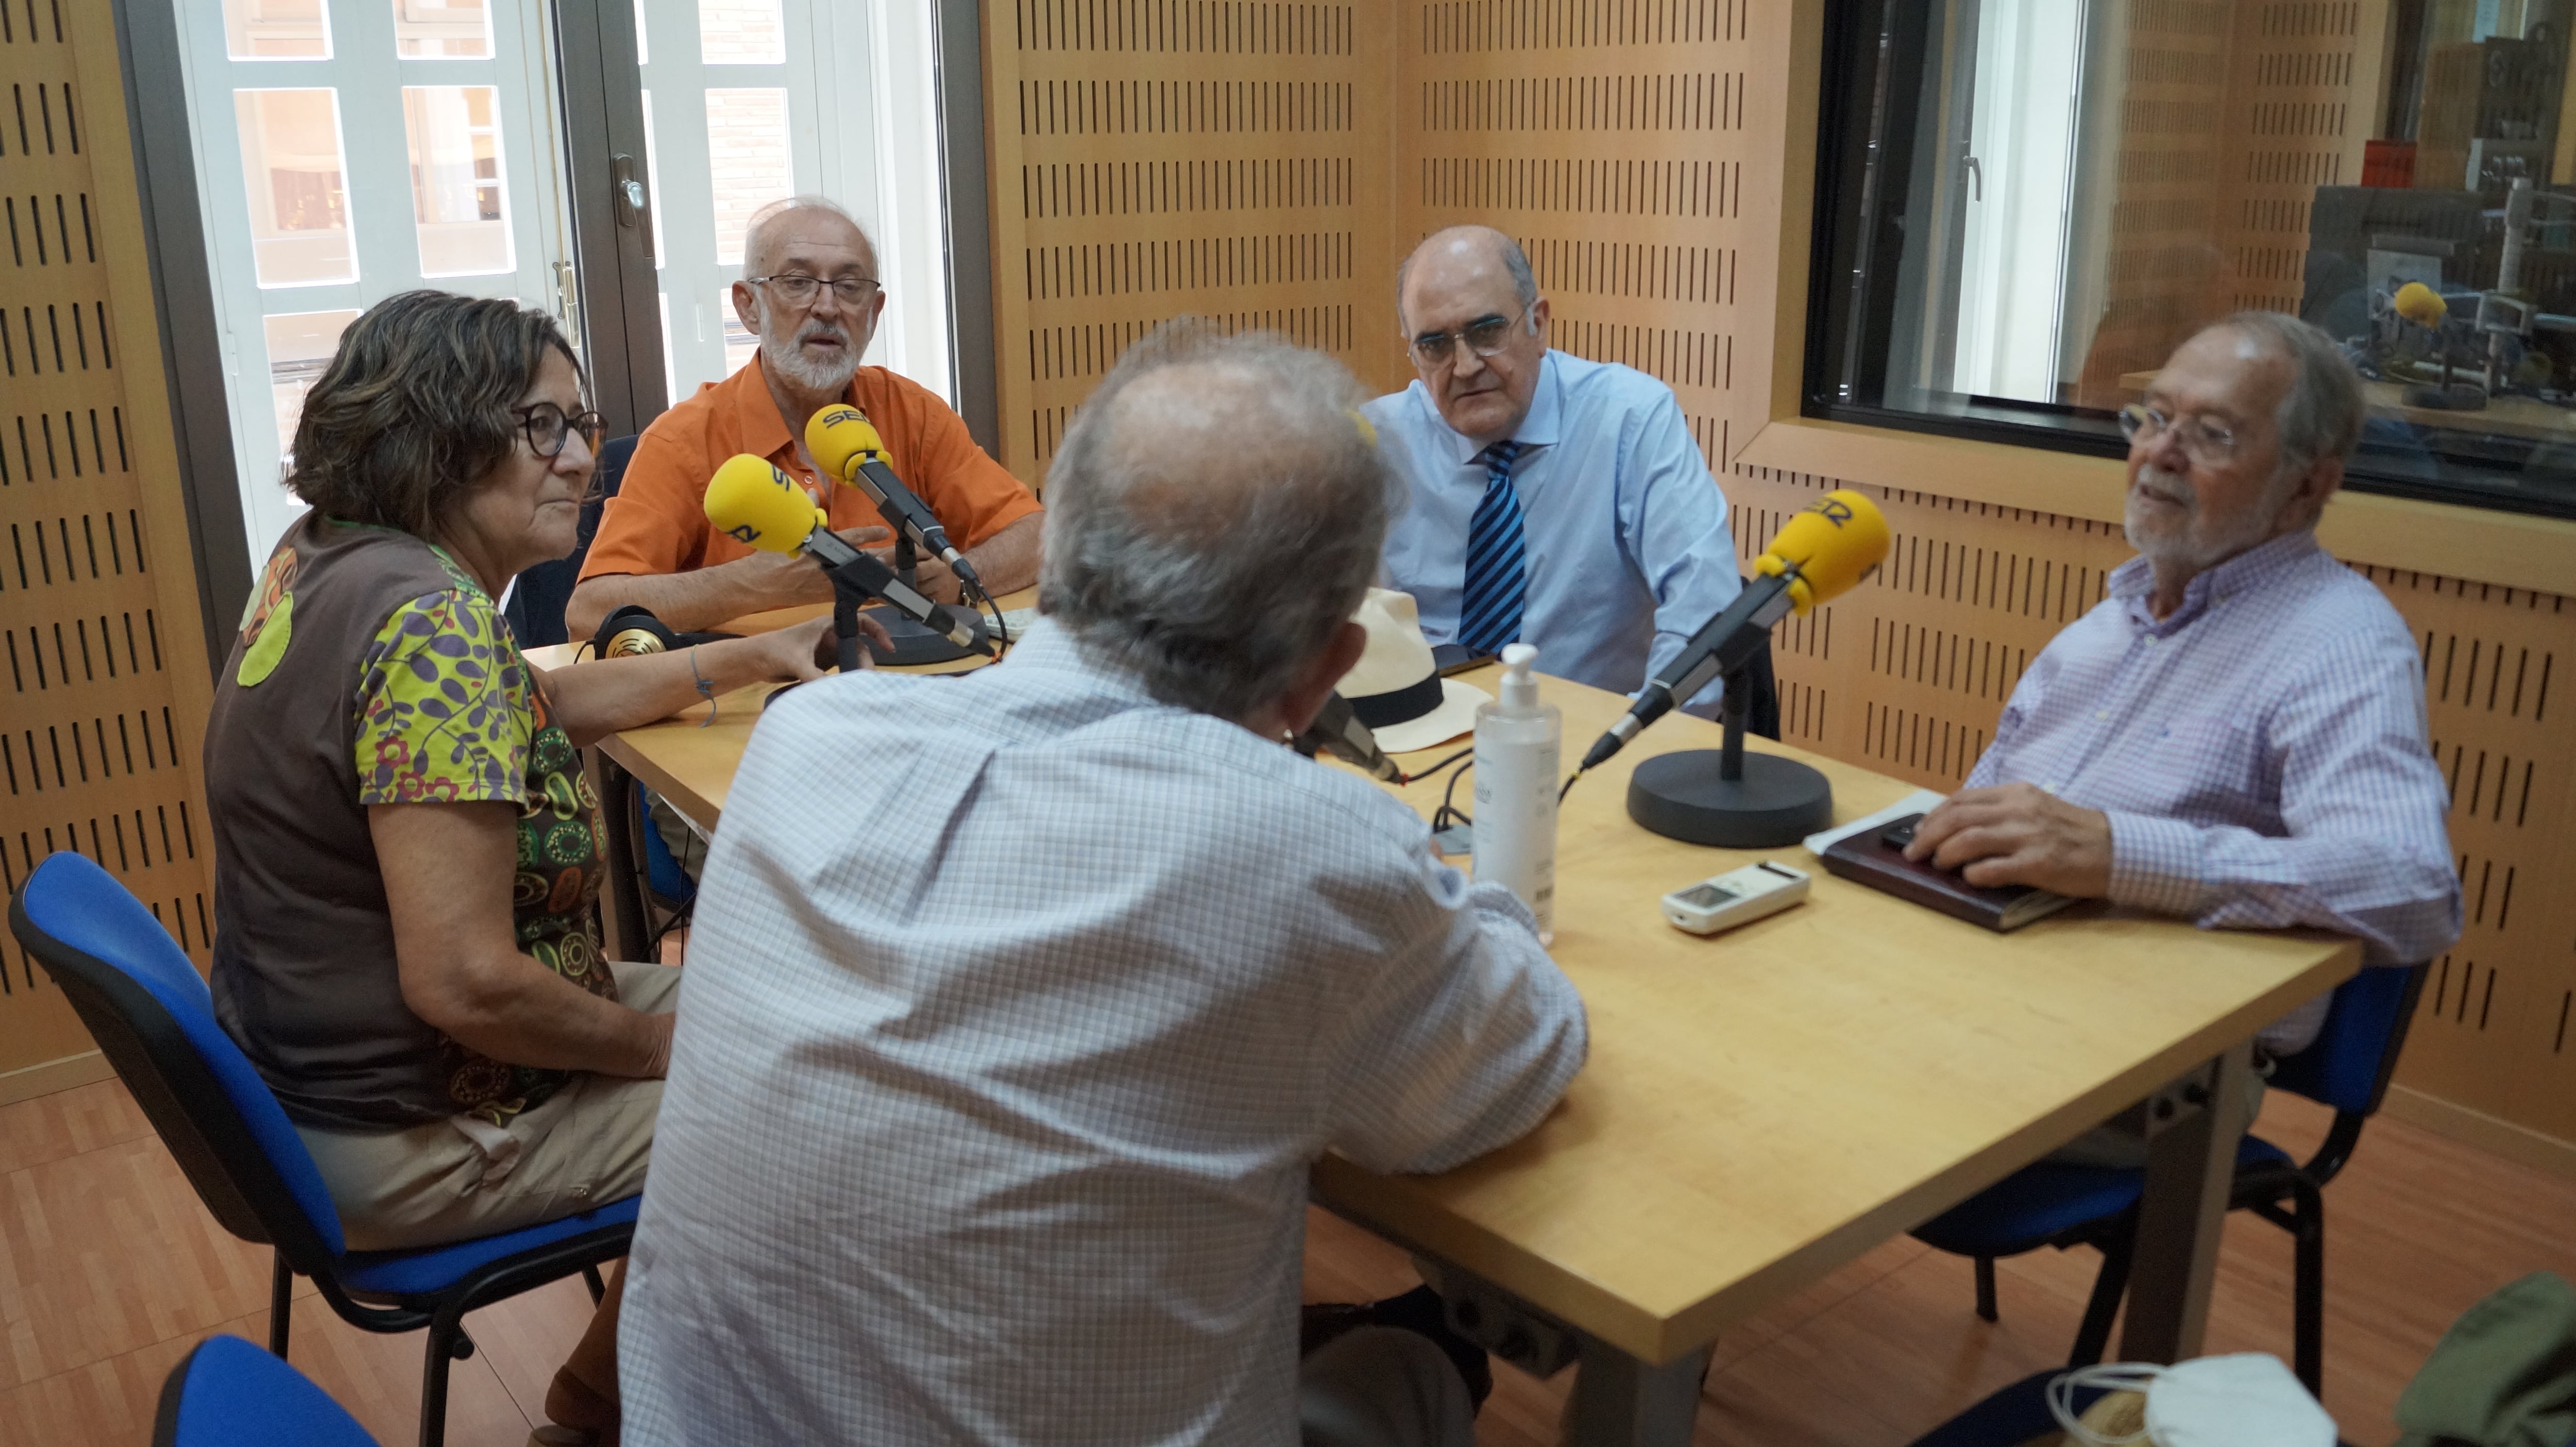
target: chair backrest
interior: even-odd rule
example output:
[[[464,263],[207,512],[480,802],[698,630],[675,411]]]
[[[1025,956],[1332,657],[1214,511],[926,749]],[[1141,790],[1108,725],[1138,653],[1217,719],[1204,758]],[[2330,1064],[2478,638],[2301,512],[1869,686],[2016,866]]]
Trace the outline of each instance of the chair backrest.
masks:
[[[516,576],[505,611],[514,636],[523,649],[570,642],[563,615],[609,500],[617,494],[639,438],[628,436],[607,441],[600,450],[594,474],[592,493],[582,507],[574,550],[564,558],[537,564]]]
[[[273,1243],[298,1270],[313,1275],[345,1252],[338,1212],[305,1145],[256,1070],[216,1020],[208,987],[159,921],[107,871],[77,852],[51,854],[32,871],[10,903],[10,929],[24,947],[44,964],[220,1224],[244,1240]]]
[[[347,1412],[292,1365],[237,1336],[215,1335],[194,1346],[165,1380],[156,1414],[153,1447],[381,1447]]]
[[[2376,1111],[2405,1039],[2427,968],[2419,966],[2366,967],[2334,991],[2327,1018],[2314,1045],[2279,1062],[2269,1083],[2344,1111],[2366,1114]]]

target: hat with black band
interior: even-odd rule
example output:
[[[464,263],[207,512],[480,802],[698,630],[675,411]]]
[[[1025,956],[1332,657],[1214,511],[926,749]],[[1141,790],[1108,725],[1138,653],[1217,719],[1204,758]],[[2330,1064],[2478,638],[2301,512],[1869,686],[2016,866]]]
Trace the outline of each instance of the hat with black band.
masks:
[[[1476,707],[1492,697],[1479,688],[1439,675],[1432,651],[1420,628],[1416,603],[1409,593],[1371,587],[1353,619],[1367,631],[1368,641],[1361,658],[1341,680],[1338,690],[1388,754],[1429,749],[1472,731]]]

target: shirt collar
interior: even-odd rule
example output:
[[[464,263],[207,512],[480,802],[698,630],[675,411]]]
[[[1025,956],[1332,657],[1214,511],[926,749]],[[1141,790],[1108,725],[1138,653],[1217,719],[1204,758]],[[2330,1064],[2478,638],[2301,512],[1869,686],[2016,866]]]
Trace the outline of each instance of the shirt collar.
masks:
[[[1561,410],[1557,352],[1553,348],[1543,353],[1538,381],[1529,411],[1510,437],[1525,449],[1556,444],[1561,436]],[[1451,427],[1440,414],[1426,384],[1417,378],[1410,389],[1420,391],[1420,403],[1462,467],[1475,461],[1486,447]]]
[[[2280,580],[2320,550],[2312,530],[2301,529],[2259,545],[2196,574],[2186,586],[2183,600],[2171,615],[2158,621],[2147,608],[2154,586],[2152,563],[2142,554],[2116,567],[2108,581],[2109,594],[2124,601],[2133,624],[2164,635],[2178,630],[2224,599]]]
[[[756,352],[752,361],[741,368],[724,384],[734,390],[727,400],[735,417],[742,451],[776,461],[783,450],[793,456],[793,438],[768,387],[764,361]]]
[[[1082,648],[1068,629],[1051,618],[1041,617],[1013,639],[1009,654],[995,667],[1054,671],[1075,674],[1086,680],[1086,694],[1113,698],[1140,707],[1157,705],[1157,701],[1130,672],[1096,660]]]

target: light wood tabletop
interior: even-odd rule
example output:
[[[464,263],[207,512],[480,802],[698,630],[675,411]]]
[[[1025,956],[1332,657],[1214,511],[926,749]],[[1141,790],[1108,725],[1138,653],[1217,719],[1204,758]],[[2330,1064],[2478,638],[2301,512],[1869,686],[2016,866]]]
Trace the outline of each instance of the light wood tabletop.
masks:
[[[1661,839],[1630,822],[1623,801],[1632,767],[1655,754],[1718,745],[1717,725],[1673,714],[1574,787],[1561,814],[1554,956],[1585,996],[1592,1026],[1591,1060],[1560,1108],[1524,1140],[1442,1176],[1376,1176],[1336,1158],[1318,1166],[1313,1191],[1319,1203],[1400,1243],[1470,1272],[1646,1364],[1671,1362],[1887,1239],[1928,1219],[2231,1047],[2355,971],[2358,945],[2326,934],[2211,932],[2089,905],[2002,937],[1829,876],[1799,847],[1731,852]],[[608,753],[703,826],[715,825],[763,690],[721,698],[715,725],[696,727],[706,708],[607,740]],[[1810,902],[1718,937],[1693,937],[1663,923],[1661,894],[1768,856],[1814,875]],[[1833,782],[1838,819],[1873,812],[1910,791],[1899,781],[1768,741],[1756,744],[1820,767]],[[1540,691],[1564,710],[1569,761],[1625,709],[1619,696],[1550,678]],[[1446,779],[1398,791],[1427,816]],[[1463,741],[1402,758],[1422,768]]]

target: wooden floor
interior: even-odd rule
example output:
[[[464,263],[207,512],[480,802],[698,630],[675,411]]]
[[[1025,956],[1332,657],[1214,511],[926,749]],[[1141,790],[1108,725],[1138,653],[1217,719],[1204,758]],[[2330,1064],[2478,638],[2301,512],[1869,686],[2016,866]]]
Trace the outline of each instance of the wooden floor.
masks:
[[[138,1447],[148,1441],[160,1382],[191,1342],[218,1330],[266,1341],[270,1253],[228,1238],[204,1211],[122,1088],[110,1081],[0,1108],[0,1443],[50,1447]],[[2001,1323],[1988,1327],[1972,1317],[1969,1265],[1903,1240],[1886,1244],[1722,1341],[1703,1399],[1697,1442],[1732,1446],[1901,1445],[1989,1389],[2062,1360],[2092,1277],[2091,1254],[2044,1252],[2001,1265]],[[2394,1399],[2446,1324],[2484,1293],[2535,1268],[2576,1276],[2576,1182],[2541,1174],[2384,1117],[2373,1123],[2352,1165],[2328,1193],[2327,1405],[2355,1444],[2390,1442]],[[578,1281],[563,1282],[468,1318],[479,1352],[455,1368],[448,1441],[459,1447],[521,1447],[549,1376],[582,1328],[590,1306]],[[303,1287],[289,1355],[388,1445],[413,1442],[422,1338],[368,1336],[342,1324]],[[2287,1235],[2240,1213],[2228,1227],[2209,1343],[2211,1351],[2288,1351],[2290,1250]],[[1329,1217],[1312,1215],[1306,1282],[1309,1299],[1355,1299],[1395,1293],[1414,1281],[1400,1253]],[[1498,1367],[1498,1389],[1480,1421],[1480,1444],[1549,1444],[1570,1372],[1544,1383]],[[2276,1092],[2265,1108],[2263,1133],[2297,1151],[2323,1134],[2322,1111]]]

